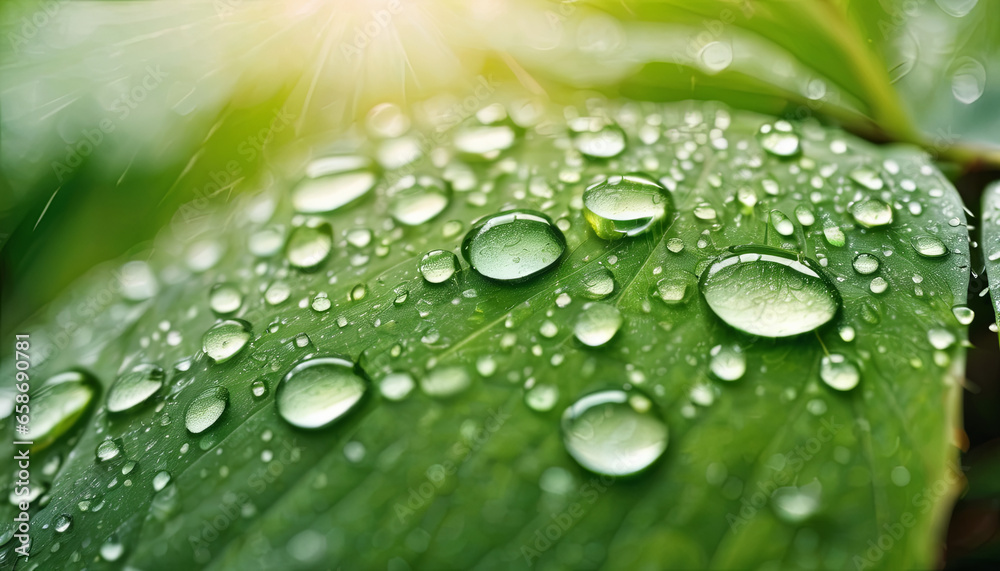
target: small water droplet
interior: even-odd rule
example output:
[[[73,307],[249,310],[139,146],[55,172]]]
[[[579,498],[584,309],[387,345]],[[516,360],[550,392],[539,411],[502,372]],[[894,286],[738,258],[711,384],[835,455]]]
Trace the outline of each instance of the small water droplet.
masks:
[[[163,470],[156,473],[152,481],[154,491],[160,491],[164,489],[170,482],[172,478],[170,472]]]
[[[185,426],[190,433],[197,434],[203,432],[215,424],[228,406],[229,398],[229,392],[225,387],[216,386],[206,389],[194,398],[188,406],[185,415]]]
[[[843,247],[846,243],[846,237],[842,229],[831,221],[826,221],[824,224],[824,237],[831,246],[838,247]]]
[[[331,225],[325,222],[320,222],[313,224],[296,227],[289,235],[285,250],[287,259],[290,265],[304,271],[312,271],[318,269],[329,257],[332,250],[333,240]]]
[[[770,213],[770,222],[776,231],[783,236],[791,236],[794,232],[794,225],[790,219],[783,213],[777,210],[772,210]]]
[[[819,480],[814,480],[808,484],[799,487],[791,486],[777,488],[772,494],[771,501],[775,514],[783,521],[794,524],[803,522],[810,518],[819,510],[822,488]]]
[[[67,514],[61,514],[56,520],[54,524],[54,528],[58,533],[62,533],[66,532],[70,530],[72,526],[73,520],[72,516]]]
[[[627,139],[624,131],[618,126],[596,118],[579,118],[570,124],[573,131],[573,145],[584,156],[594,159],[610,159],[622,153],[626,149]]]
[[[961,305],[953,307],[953,314],[958,322],[962,325],[968,325],[972,323],[975,317],[975,314],[973,310],[967,306]]]
[[[761,128],[758,138],[762,148],[768,153],[774,156],[784,158],[796,157],[801,152],[800,138],[791,130],[790,126],[778,130],[777,126],[765,125]]]
[[[845,391],[853,389],[859,382],[860,378],[860,374],[856,366],[844,356],[839,354],[830,354],[822,358],[820,368],[820,377],[828,386],[841,391]]]
[[[583,467],[593,472],[615,476],[625,476],[637,473],[654,463],[666,450],[668,439],[668,429],[657,408],[649,398],[634,390],[606,390],[590,394],[581,398],[565,410],[561,423],[564,444],[569,454]]]
[[[288,423],[300,428],[313,429],[323,428],[335,422],[357,407],[368,390],[369,382],[352,362],[344,358],[334,356],[313,358],[295,365],[278,384],[275,397],[275,405],[280,416]]]
[[[95,450],[95,457],[100,462],[106,462],[118,457],[121,453],[121,446],[116,440],[108,439],[99,443]]]
[[[242,305],[243,299],[243,294],[235,284],[227,283],[220,283],[212,287],[209,294],[209,302],[211,310],[219,315],[226,315],[234,313],[239,310]]]
[[[746,357],[741,348],[735,345],[716,345],[710,352],[711,357],[710,364],[710,368],[713,374],[719,379],[729,381],[734,381],[740,379],[744,374],[746,370]]]
[[[143,363],[135,366],[130,370],[118,377],[107,393],[107,411],[114,413],[129,410],[145,402],[163,386],[166,374],[162,368],[155,364]]]
[[[856,272],[862,275],[869,275],[877,271],[880,265],[878,258],[871,254],[865,253],[860,253],[855,258],[852,265]]]
[[[449,366],[445,367],[437,367],[430,369],[420,381],[421,390],[426,394],[433,397],[444,398],[453,396],[462,392],[470,385],[472,379],[464,367],[456,366]]]
[[[929,341],[934,348],[940,350],[945,350],[952,346],[955,343],[956,339],[955,335],[948,330],[935,328],[928,330],[927,336]]]
[[[879,173],[873,170],[865,168],[853,170],[849,175],[849,176],[854,182],[870,190],[881,190],[884,186],[884,182]]]
[[[416,226],[426,223],[442,213],[449,203],[450,199],[450,192],[444,181],[433,177],[425,176],[415,177],[411,176],[405,178],[390,190],[390,198],[389,213],[399,223],[408,226]]]
[[[919,255],[930,258],[934,258],[946,256],[949,252],[944,242],[935,236],[925,235],[920,235],[912,237],[911,244],[914,249]]]
[[[878,199],[867,199],[855,203],[851,206],[850,210],[853,217],[858,223],[866,227],[875,227],[887,225],[891,223],[893,219],[892,209],[890,205]]]
[[[577,319],[574,328],[574,334],[579,341],[585,345],[592,347],[602,346],[611,340],[621,327],[623,323],[623,316],[616,306],[600,302],[592,302],[585,305]]]
[[[221,322],[214,326],[205,333],[202,340],[203,352],[216,363],[222,363],[230,359],[242,350],[247,344],[252,336],[249,323],[241,320],[230,319]]]
[[[415,386],[413,378],[409,373],[403,372],[392,372],[383,377],[379,384],[380,393],[387,399],[391,401],[400,401],[406,398],[412,391]]]
[[[369,164],[368,160],[362,157],[344,156],[336,156],[318,159],[309,164],[306,170],[306,176],[295,187],[292,192],[292,204],[296,211],[304,213],[314,213],[331,212],[354,202],[364,196],[376,185],[376,175],[368,170]]]
[[[442,283],[452,278],[460,266],[457,256],[452,252],[445,250],[432,250],[424,255],[419,262],[418,269],[425,281],[434,284]]]
[[[583,292],[584,297],[591,299],[597,300],[606,298],[614,292],[615,286],[614,277],[610,270],[600,267],[585,274],[582,280]]]
[[[979,100],[985,91],[987,77],[985,68],[981,62],[969,57],[963,57],[958,59],[952,67],[951,86],[953,95],[956,100],[964,104],[970,104]]]
[[[583,194],[584,215],[596,234],[601,238],[611,240],[643,234],[665,219],[669,209],[669,201],[665,189],[654,180],[643,175],[631,174],[622,176],[612,176],[587,188]]]
[[[872,279],[870,283],[869,288],[873,293],[878,294],[883,293],[888,288],[888,284],[886,280],[880,276]]]
[[[525,394],[525,402],[528,407],[538,412],[546,412],[554,408],[558,401],[559,393],[558,387],[545,383],[533,385]]]

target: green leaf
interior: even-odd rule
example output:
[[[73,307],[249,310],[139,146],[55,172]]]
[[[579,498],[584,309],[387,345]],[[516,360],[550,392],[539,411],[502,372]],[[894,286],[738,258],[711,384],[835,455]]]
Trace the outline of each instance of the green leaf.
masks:
[[[993,183],[987,187],[983,194],[982,203],[982,218],[983,222],[981,238],[982,246],[986,261],[985,270],[988,278],[990,294],[996,312],[996,323],[1000,323],[1000,294],[996,293],[1000,291],[1000,183]]]
[[[539,123],[525,123],[518,103],[510,105],[517,141],[490,160],[451,153],[453,139],[475,124],[427,136],[417,163],[381,173],[374,191],[331,213],[315,215],[334,229],[330,257],[308,273],[288,265],[310,266],[300,232],[289,252],[266,246],[306,222],[321,236],[325,227],[291,211],[290,193],[307,159],[298,147],[276,155],[258,193],[237,196],[200,223],[165,228],[151,247],[125,266],[98,268],[50,308],[30,330],[33,386],[70,367],[88,369],[102,385],[98,408],[52,445],[32,451],[33,482],[46,485],[32,506],[32,568],[473,568],[662,568],[851,567],[913,568],[932,565],[942,521],[956,491],[950,435],[956,424],[965,332],[951,311],[967,289],[969,253],[963,208],[954,189],[918,151],[875,146],[811,121],[793,125],[802,155],[776,158],[761,147],[759,129],[775,120],[713,104],[590,103],[587,108],[547,109]],[[749,245],[787,249],[833,285],[836,316],[813,332],[775,339],[740,333],[712,312],[698,278],[730,248]],[[569,246],[554,268],[524,282],[493,282],[466,265],[442,284],[427,283],[417,270],[424,253],[435,248],[456,251],[475,220],[511,207],[540,211],[556,222]],[[559,425],[564,410],[590,392],[628,386],[670,430],[666,450],[641,473],[621,478],[588,472],[566,451]],[[303,431],[283,420],[273,401],[279,382],[295,364],[313,354],[347,356],[373,383],[354,410],[324,429]],[[642,170],[667,186],[672,205],[665,222],[618,241],[599,239],[583,216],[582,192],[591,182]],[[412,228],[391,222],[389,187],[410,173],[446,177],[451,198],[441,215]],[[604,162],[579,156],[561,118],[584,113],[614,118],[628,135],[625,153]],[[103,406],[110,383],[142,362],[166,368],[165,386],[145,403],[112,415]],[[578,341],[574,329],[594,298],[622,313],[622,325],[608,343],[593,348]],[[755,275],[752,267],[732,289],[766,301],[776,294],[760,284],[791,287],[782,298],[794,308],[808,279]],[[210,292],[218,283],[234,283],[244,295],[238,311],[203,345],[203,336],[219,319],[210,308]],[[837,391],[820,379],[838,354],[861,373],[856,389]],[[938,258],[923,257],[912,246],[917,237],[935,236],[948,250]],[[853,267],[859,252],[878,258],[878,268],[862,276]],[[875,199],[891,205],[892,223],[870,228],[879,209]],[[214,290],[212,307],[227,312],[229,287]],[[157,381],[155,369],[144,368],[128,386]],[[420,388],[396,402],[405,378],[408,373]],[[16,538],[0,550],[0,563],[13,563]],[[240,343],[241,319],[252,331],[246,346],[229,356]],[[10,526],[14,507],[5,504],[1,526]],[[370,138],[356,150],[369,154],[380,143]],[[885,536],[892,547],[872,550]],[[619,141],[610,130],[600,144]],[[7,358],[3,378],[14,377]],[[0,454],[13,454],[6,438]]]

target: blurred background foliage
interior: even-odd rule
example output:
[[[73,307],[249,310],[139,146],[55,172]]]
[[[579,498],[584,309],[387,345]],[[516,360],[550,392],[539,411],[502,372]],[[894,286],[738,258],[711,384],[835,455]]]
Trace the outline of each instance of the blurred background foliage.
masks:
[[[878,142],[907,142],[925,148],[952,177],[974,214],[984,185],[997,176],[1000,147],[1000,2],[985,0],[597,0],[590,2],[401,0],[321,1],[194,0],[133,2],[49,0],[9,0],[0,5],[0,240],[3,266],[0,333],[7,334],[93,265],[141,248],[164,225],[197,218],[211,203],[269,182],[266,168],[274,148],[302,147],[303,152],[335,137],[350,137],[356,121],[378,103],[461,105],[455,94],[511,86],[558,102],[575,98],[580,90],[644,100],[714,99],[733,106],[794,118],[814,116]],[[1000,409],[1000,359],[982,272],[982,254],[976,250],[970,301],[979,316],[970,333],[966,422],[970,492],[957,506],[949,541],[951,566],[959,569],[998,553],[1000,435],[994,413]]]

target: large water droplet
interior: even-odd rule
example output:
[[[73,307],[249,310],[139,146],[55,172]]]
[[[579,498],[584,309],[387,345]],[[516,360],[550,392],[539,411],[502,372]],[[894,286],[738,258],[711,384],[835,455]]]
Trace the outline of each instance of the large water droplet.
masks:
[[[649,398],[634,390],[605,390],[582,397],[565,410],[561,422],[564,444],[569,454],[583,467],[597,473],[618,476],[625,476],[634,474],[648,467],[660,457],[666,449],[668,440],[668,430],[656,407]]]
[[[445,183],[441,180],[433,177],[425,176],[418,177],[408,176],[390,190],[390,202],[389,211],[391,216],[399,223],[408,226],[416,226],[427,222],[440,214],[449,205],[450,193]]]
[[[925,257],[932,258],[943,257],[949,253],[947,247],[942,240],[934,236],[926,235],[918,235],[911,238],[911,244],[918,254]]]
[[[319,159],[311,163],[307,168],[306,177],[299,182],[292,192],[292,204],[297,211],[305,213],[317,213],[333,211],[355,201],[366,194],[374,187],[376,180],[375,174],[366,169],[369,165],[367,158],[338,156]]]
[[[846,391],[854,388],[858,383],[860,379],[860,374],[856,366],[843,355],[837,354],[830,354],[822,358],[820,368],[820,377],[827,385],[837,390]]]
[[[419,263],[418,269],[421,275],[427,282],[435,284],[444,282],[452,278],[455,274],[459,267],[459,261],[456,255],[452,252],[444,250],[432,250],[424,255],[421,259]]]
[[[514,210],[489,216],[473,226],[464,238],[461,251],[470,266],[485,277],[502,281],[523,281],[540,274],[554,267],[565,251],[566,241],[562,233],[548,217],[540,213],[527,210]]]
[[[789,252],[763,246],[747,246],[732,249],[730,254],[715,262],[705,270],[700,283],[701,291],[713,312],[729,325],[743,332],[768,337],[786,337],[811,331],[831,320],[836,314],[840,306],[839,295],[814,262],[806,258],[799,259]]]
[[[107,408],[109,412],[121,412],[135,407],[146,401],[162,387],[166,374],[162,368],[154,364],[145,363],[137,365],[127,372],[118,377],[109,390],[107,397]]]
[[[579,341],[585,345],[595,347],[603,345],[610,341],[618,331],[623,323],[623,316],[616,306],[605,303],[593,302],[585,305],[574,326],[574,334]]]
[[[893,219],[892,209],[890,205],[878,199],[866,199],[853,204],[850,209],[853,218],[860,224],[867,227],[876,227],[886,225],[891,223]]]
[[[342,357],[330,356],[309,359],[294,366],[279,383],[275,395],[275,403],[278,413],[286,422],[300,428],[317,429],[330,425],[357,407],[368,390],[369,382],[352,362]]]
[[[46,447],[74,427],[88,409],[100,388],[97,380],[85,372],[72,370],[64,372],[51,377],[30,394],[31,417],[27,434],[19,435],[20,439],[33,442],[33,450],[39,450]]]
[[[225,362],[241,351],[247,344],[252,336],[249,323],[241,320],[231,319],[220,322],[205,333],[202,340],[204,353],[216,363]]]
[[[215,386],[202,391],[189,405],[185,413],[185,425],[188,431],[195,434],[201,433],[215,424],[228,406],[229,398],[229,392],[225,387]]]
[[[323,222],[312,225],[297,226],[290,234],[286,246],[286,257],[292,266],[305,271],[311,271],[316,269],[326,261],[331,253],[333,241],[331,226],[327,223]]]
[[[975,317],[975,314],[973,310],[967,306],[963,305],[959,305],[952,308],[953,314],[958,322],[962,325],[968,325],[972,323]]]
[[[669,200],[663,187],[655,181],[645,176],[634,175],[614,176],[588,187],[583,194],[584,215],[598,236],[609,240],[638,235],[649,230],[666,217],[669,207]]]

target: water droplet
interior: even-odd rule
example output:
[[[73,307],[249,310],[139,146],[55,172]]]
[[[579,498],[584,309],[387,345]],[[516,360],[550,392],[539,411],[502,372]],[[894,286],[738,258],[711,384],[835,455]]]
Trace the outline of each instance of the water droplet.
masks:
[[[554,408],[558,401],[559,393],[558,387],[545,383],[533,385],[525,394],[525,402],[530,409],[540,412],[546,412]]]
[[[331,226],[327,223],[321,222],[314,225],[307,225],[296,227],[290,234],[286,246],[286,257],[292,266],[304,271],[311,271],[316,269],[326,261],[331,253],[333,241]]]
[[[502,281],[524,281],[554,267],[566,249],[566,240],[562,233],[546,215],[537,212],[524,210],[515,210],[489,216],[472,227],[464,238],[461,251],[470,266],[485,277]]]
[[[456,366],[436,367],[427,372],[420,382],[421,389],[426,394],[433,397],[446,398],[461,393],[470,385],[472,379],[464,367]]]
[[[198,434],[213,426],[227,408],[229,400],[229,392],[225,387],[216,386],[206,389],[194,398],[188,406],[185,415],[185,425],[188,431],[194,434]]]
[[[666,243],[668,250],[673,253],[680,253],[684,248],[684,243],[682,239],[675,237],[671,237],[673,238],[668,239]]]
[[[124,554],[124,546],[115,536],[107,540],[99,549],[100,557],[106,561],[111,562],[117,561]]]
[[[30,393],[31,421],[28,425],[28,433],[20,436],[24,440],[34,442],[33,450],[40,450],[70,431],[82,418],[92,403],[100,388],[99,382],[86,372],[72,370],[55,375],[40,385],[39,389]]]
[[[112,439],[108,439],[100,442],[95,450],[95,457],[100,462],[106,462],[118,457],[121,453],[121,448],[118,442]]]
[[[349,296],[352,301],[358,301],[364,298],[367,294],[367,286],[364,284],[356,284],[352,289]]]
[[[613,293],[615,288],[615,284],[613,274],[607,268],[601,267],[585,274],[582,280],[583,290],[583,294],[586,298],[597,300],[605,298]]]
[[[264,379],[255,379],[251,384],[251,393],[255,399],[260,399],[266,396],[269,391],[267,383]]]
[[[204,353],[217,363],[225,362],[241,351],[247,344],[252,336],[249,323],[241,320],[230,319],[221,322],[214,326],[205,333],[202,340]]]
[[[803,205],[798,205],[794,211],[796,218],[802,226],[809,226],[815,223],[815,215],[809,208]]]
[[[632,174],[623,176],[614,176],[588,187],[583,194],[584,215],[596,234],[601,238],[611,240],[645,233],[666,217],[669,207],[669,200],[663,187],[652,179],[645,176]]]
[[[962,325],[968,325],[972,323],[975,317],[975,314],[973,310],[967,306],[961,305],[953,307],[953,313],[957,321]]]
[[[296,211],[304,213],[318,213],[334,211],[363,197],[375,186],[376,176],[366,168],[370,165],[366,159],[359,157],[328,157],[311,162],[307,169],[306,177],[299,182],[292,191],[292,204]]]
[[[255,256],[263,258],[272,256],[278,252],[284,243],[284,236],[281,230],[273,228],[265,228],[251,235],[248,241],[248,250]]]
[[[72,516],[67,514],[61,514],[56,520],[54,524],[54,529],[59,533],[63,533],[70,530],[72,526],[73,520]]]
[[[867,199],[855,203],[851,206],[850,210],[853,217],[858,223],[866,227],[876,227],[886,225],[891,223],[893,219],[892,209],[890,205],[878,199]]]
[[[227,283],[220,283],[212,287],[209,294],[209,303],[212,310],[217,314],[222,315],[226,315],[234,313],[239,310],[242,305],[243,299],[243,294],[235,284]]]
[[[845,391],[853,389],[859,382],[860,378],[860,374],[856,366],[843,355],[837,354],[830,354],[822,358],[820,368],[820,377],[828,386],[841,391]]]
[[[969,14],[972,10],[978,4],[978,0],[934,0],[941,9],[941,10],[953,17],[960,18]]]
[[[516,140],[516,133],[510,126],[503,124],[496,125],[473,125],[460,128],[455,134],[453,141],[456,150],[467,158],[491,160],[496,159],[502,151],[510,148]]]
[[[790,523],[799,523],[808,519],[817,512],[820,506],[822,487],[818,480],[814,480],[808,484],[799,487],[791,486],[777,488],[772,494],[771,503],[777,516],[784,521]]]
[[[436,178],[426,176],[416,177],[411,176],[404,179],[391,190],[389,210],[391,216],[399,223],[408,226],[415,226],[426,223],[440,214],[448,206],[450,199],[450,193],[444,181]]]
[[[869,288],[873,293],[878,294],[883,293],[888,288],[888,284],[886,280],[880,276],[872,279],[870,283]]]
[[[765,151],[773,156],[785,158],[793,157],[799,154],[801,150],[800,141],[799,137],[792,131],[790,126],[778,130],[777,126],[766,125],[762,127],[758,137],[760,144]]]
[[[839,295],[814,262],[806,258],[798,259],[793,254],[777,249],[759,246],[732,248],[731,253],[708,267],[701,278],[701,291],[712,310],[726,323],[743,332],[768,337],[786,337],[811,331],[831,320],[836,314],[840,306]]]
[[[722,71],[729,67],[733,60],[732,46],[728,43],[719,41],[712,41],[704,45],[698,54],[701,66],[707,73],[714,74]]]
[[[783,213],[777,210],[772,210],[770,213],[770,222],[777,232],[783,236],[791,236],[794,232],[794,225],[790,219]]]
[[[300,428],[315,429],[326,427],[344,416],[359,405],[368,390],[369,382],[352,362],[344,358],[332,356],[309,359],[294,366],[283,378],[276,389],[275,402],[279,414],[286,422]]]
[[[592,302],[585,305],[577,319],[574,328],[574,334],[579,341],[585,345],[592,347],[602,346],[611,340],[618,331],[623,323],[623,316],[616,306],[600,302]]]
[[[710,364],[710,368],[713,374],[719,379],[729,381],[734,381],[740,379],[744,374],[746,370],[746,357],[741,348],[735,345],[716,345],[710,352],[711,357]]]
[[[415,386],[413,378],[409,373],[403,372],[392,372],[383,377],[379,384],[381,395],[391,401],[400,401],[406,398],[412,391]]]
[[[877,271],[880,265],[878,258],[871,254],[865,253],[860,253],[855,258],[853,262],[853,267],[857,273],[864,275],[868,275]]]
[[[963,57],[958,59],[954,65],[951,80],[952,92],[956,100],[964,104],[971,104],[980,99],[985,91],[986,81],[986,70],[982,63],[969,57]]]
[[[580,118],[574,124],[573,143],[575,148],[583,155],[593,159],[610,159],[620,154],[625,150],[627,141],[625,133],[619,126],[594,118]]]
[[[930,329],[927,334],[928,340],[935,349],[941,350],[945,350],[952,346],[955,343],[956,339],[955,335],[946,329]]]
[[[163,385],[166,375],[165,371],[160,367],[154,364],[143,363],[137,365],[127,372],[118,377],[107,393],[107,410],[112,413],[121,412],[133,408],[143,403],[159,390]]]
[[[457,256],[452,252],[444,250],[432,250],[424,255],[421,259],[419,263],[418,269],[421,275],[427,282],[435,284],[442,283],[452,278],[460,266]]]
[[[947,248],[943,241],[936,237],[928,235],[921,235],[912,237],[911,244],[916,252],[922,256],[930,258],[935,258],[944,256],[949,253]]]
[[[324,294],[325,295],[318,295],[312,300],[311,307],[315,311],[320,312],[324,312],[328,311],[332,307],[332,303],[328,297]]]
[[[160,491],[164,489],[170,482],[172,478],[170,472],[163,470],[156,473],[152,481],[154,491]]]
[[[674,276],[661,279],[657,283],[655,287],[655,294],[659,299],[668,304],[676,304],[685,300],[687,296],[690,280],[682,276]]]
[[[846,243],[846,236],[840,227],[829,221],[824,222],[824,237],[831,246],[838,247],[843,247]]]
[[[625,476],[637,473],[654,463],[666,450],[668,439],[668,430],[656,407],[649,398],[633,390],[605,390],[582,397],[564,411],[561,422],[564,444],[569,454],[583,467],[596,473],[617,476]]]
[[[884,186],[884,182],[879,173],[871,169],[863,168],[852,171],[849,176],[854,182],[870,190],[881,190]]]
[[[264,295],[266,302],[270,305],[277,305],[287,300],[291,293],[290,287],[285,282],[277,281],[269,286]]]

